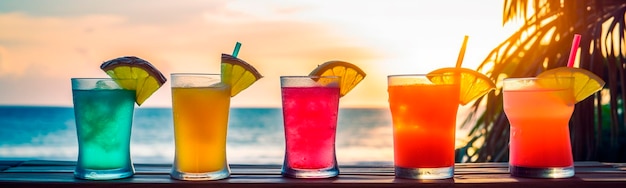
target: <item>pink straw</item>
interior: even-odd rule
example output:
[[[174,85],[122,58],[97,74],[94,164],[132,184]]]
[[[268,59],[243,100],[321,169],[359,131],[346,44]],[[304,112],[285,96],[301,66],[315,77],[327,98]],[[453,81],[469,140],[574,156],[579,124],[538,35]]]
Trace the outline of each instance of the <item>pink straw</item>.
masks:
[[[581,39],[581,35],[579,34],[575,34],[574,37],[572,44],[572,45],[569,58],[567,65],[567,67],[573,67],[579,45]]]

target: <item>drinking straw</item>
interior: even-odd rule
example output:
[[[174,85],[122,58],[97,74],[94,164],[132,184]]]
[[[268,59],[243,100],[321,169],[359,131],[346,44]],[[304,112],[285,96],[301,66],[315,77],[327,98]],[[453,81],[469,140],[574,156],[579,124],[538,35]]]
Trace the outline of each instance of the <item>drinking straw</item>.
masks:
[[[568,60],[567,67],[573,67],[579,45],[581,39],[581,35],[579,34],[575,34],[574,37],[571,48],[570,53],[570,55]]]
[[[456,68],[460,68],[463,60],[464,59],[464,55],[466,50],[467,42],[469,37],[470,36],[466,35],[464,36],[464,40],[460,51],[458,57],[456,65]]]
[[[241,46],[241,43],[240,42],[236,42],[236,44],[232,54],[233,57],[237,57]]]

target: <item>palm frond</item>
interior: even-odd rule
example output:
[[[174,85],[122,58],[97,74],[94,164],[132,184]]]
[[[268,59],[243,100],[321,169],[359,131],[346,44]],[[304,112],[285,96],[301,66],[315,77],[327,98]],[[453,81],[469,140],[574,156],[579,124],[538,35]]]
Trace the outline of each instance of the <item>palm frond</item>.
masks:
[[[478,68],[479,72],[485,72],[496,84],[506,77],[532,77],[546,70],[566,65],[573,36],[576,32],[583,36],[580,47],[580,60],[579,67],[592,71],[606,81],[607,98],[600,92],[578,103],[570,121],[571,138],[575,160],[601,160],[622,162],[626,160],[626,126],[623,113],[626,103],[625,71],[626,67],[625,43],[626,25],[624,19],[626,15],[626,1],[620,0],[504,0],[503,24],[521,18],[525,23],[517,31],[491,51]],[[470,116],[464,121],[464,126],[473,125],[469,132],[470,140],[465,148],[467,162],[508,161],[508,147],[509,125],[502,108],[502,96],[501,87],[472,104]],[[484,111],[479,112],[481,104],[485,105]]]

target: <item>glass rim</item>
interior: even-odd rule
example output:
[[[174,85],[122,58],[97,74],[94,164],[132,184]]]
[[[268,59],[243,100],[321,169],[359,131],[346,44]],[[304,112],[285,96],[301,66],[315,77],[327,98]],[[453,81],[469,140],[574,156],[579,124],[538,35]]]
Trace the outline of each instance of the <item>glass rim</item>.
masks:
[[[532,87],[529,89],[542,90],[567,89],[574,88],[575,84],[575,77],[571,76],[555,76],[551,77],[540,78],[536,77],[528,77],[508,78],[504,78],[502,82],[502,91],[517,91],[530,90],[525,86],[529,86],[529,84],[535,85],[536,84],[540,84],[543,82],[548,82],[552,84],[558,84],[558,86],[542,87]]]
[[[170,73],[170,76],[187,76],[194,75],[205,76],[218,75],[222,75],[219,73]]]
[[[280,76],[281,79],[286,78],[341,78],[341,76],[336,76],[332,75],[334,76]]]
[[[89,77],[90,78],[84,77],[86,78],[72,78],[70,79],[71,85],[72,90],[91,90],[95,89],[106,90],[120,90],[118,89],[127,90],[137,90],[135,89],[127,89],[120,85],[120,82],[136,82],[137,80],[138,79],[128,78],[113,78],[107,77],[109,78],[103,77],[99,78]],[[97,85],[101,83],[110,84],[115,84],[115,86],[111,87],[111,85],[108,85],[108,88],[99,88],[99,86]]]
[[[573,76],[559,76],[557,77],[548,77],[544,78],[534,77],[526,77],[504,78],[503,81],[511,81],[528,80],[535,80],[552,79],[558,78],[561,79],[570,79],[574,80],[576,78]]]
[[[125,80],[135,80],[137,79],[129,78],[113,78],[107,77],[109,78],[103,77],[99,78],[91,77],[78,77],[74,78],[70,78],[71,81],[90,81],[99,80],[108,81]]]
[[[429,75],[447,75],[449,74],[433,73],[419,73],[415,74],[397,74],[387,75],[388,78],[395,77],[425,77]]]
[[[122,79],[116,78],[112,78],[108,77],[110,78],[103,77],[99,78],[91,77],[77,77],[75,78],[71,78],[71,80],[130,80],[128,79]]]
[[[460,83],[434,83],[431,79],[431,77],[439,77],[437,76],[446,77],[451,77],[455,75],[451,74],[435,73],[433,75],[432,73],[426,74],[419,73],[417,74],[402,74],[388,75],[387,78],[387,86],[399,86],[422,85],[436,85],[447,86],[460,85]]]

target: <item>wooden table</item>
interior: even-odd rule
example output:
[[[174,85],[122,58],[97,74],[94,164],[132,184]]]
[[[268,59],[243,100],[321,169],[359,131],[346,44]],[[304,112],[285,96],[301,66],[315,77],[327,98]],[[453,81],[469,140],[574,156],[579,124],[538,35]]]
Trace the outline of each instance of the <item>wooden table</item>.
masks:
[[[297,179],[285,178],[280,175],[280,165],[231,165],[232,177],[223,180],[194,182],[174,180],[169,177],[170,164],[135,164],[136,174],[130,178],[117,180],[99,181],[80,180],[73,177],[75,162],[61,161],[42,161],[38,160],[24,161],[6,161],[0,161],[0,187],[107,187],[139,187],[143,188],[152,187],[322,187],[326,188],[333,187],[508,187],[565,187],[569,188],[580,187],[626,187],[626,163],[575,162],[576,175],[572,178],[560,179],[536,179],[511,177],[508,173],[507,163],[466,163],[456,164],[455,175],[453,179],[439,180],[411,180],[394,178],[392,166],[340,166],[340,175],[334,178],[324,179]]]

